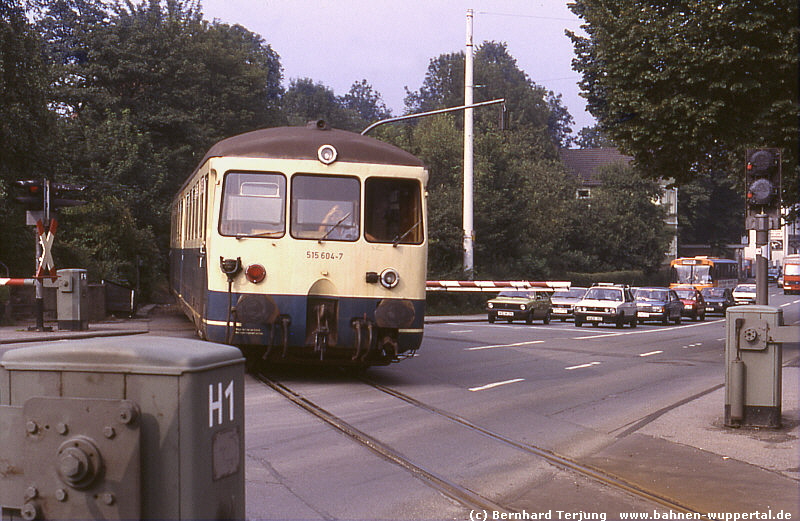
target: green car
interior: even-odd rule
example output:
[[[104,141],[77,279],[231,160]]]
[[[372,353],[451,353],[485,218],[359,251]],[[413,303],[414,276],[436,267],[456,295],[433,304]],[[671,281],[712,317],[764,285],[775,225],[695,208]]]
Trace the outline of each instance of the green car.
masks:
[[[514,291],[503,291],[495,298],[488,301],[486,305],[489,323],[494,323],[497,319],[506,320],[509,324],[515,320],[523,320],[530,325],[534,320],[542,320],[544,324],[548,324],[551,318],[552,308],[549,291],[522,290]]]

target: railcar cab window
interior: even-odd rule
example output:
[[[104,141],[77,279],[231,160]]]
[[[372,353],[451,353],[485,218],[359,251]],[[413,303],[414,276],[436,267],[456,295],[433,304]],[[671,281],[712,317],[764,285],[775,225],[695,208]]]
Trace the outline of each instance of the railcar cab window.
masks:
[[[423,240],[423,229],[421,199],[421,187],[418,181],[409,179],[377,178],[368,178],[365,183],[365,236],[368,241],[398,244],[421,244]]]
[[[220,221],[220,233],[227,236],[246,237],[260,237],[275,238],[282,237],[285,233],[286,180],[281,173],[230,172],[225,175]]]
[[[297,174],[292,178],[291,233],[294,238],[339,241],[356,241],[360,234],[360,186],[357,178],[341,176],[318,176],[306,174]]]

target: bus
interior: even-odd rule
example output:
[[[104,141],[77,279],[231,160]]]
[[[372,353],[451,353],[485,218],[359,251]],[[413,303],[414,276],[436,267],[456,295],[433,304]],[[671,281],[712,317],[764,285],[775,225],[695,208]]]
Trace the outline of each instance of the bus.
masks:
[[[670,264],[670,288],[685,285],[691,285],[698,289],[709,287],[734,287],[739,281],[739,267],[736,261],[729,259],[715,258],[704,256],[680,258],[672,260]]]
[[[782,277],[782,285],[784,294],[800,293],[800,254],[785,256],[783,260]]]

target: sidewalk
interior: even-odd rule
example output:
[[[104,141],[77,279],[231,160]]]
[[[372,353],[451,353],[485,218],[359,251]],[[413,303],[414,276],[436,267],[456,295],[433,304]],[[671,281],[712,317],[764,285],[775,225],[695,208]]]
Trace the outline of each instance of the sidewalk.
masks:
[[[783,368],[782,425],[781,429],[729,428],[723,425],[725,390],[723,386],[671,410],[632,433],[625,435],[583,461],[615,476],[661,494],[668,490],[667,496],[704,513],[757,513],[768,516],[768,511],[790,513],[793,520],[800,516],[800,412],[798,408],[798,388],[800,384],[800,369],[796,360]],[[750,517],[750,519],[774,519],[778,517]]]
[[[101,322],[91,322],[87,330],[79,331],[60,331],[55,322],[45,322],[46,327],[51,327],[52,331],[30,331],[29,328],[35,326],[33,321],[23,322],[13,326],[0,326],[0,345],[87,338],[145,334],[155,334],[163,336],[171,336],[191,334],[193,326],[185,317],[170,307],[149,305],[141,308],[133,318],[109,318]]]
[[[581,461],[644,488],[668,492],[670,497],[704,512],[788,512],[793,520],[800,518],[800,411],[798,404],[800,381],[800,364],[795,343],[783,356],[782,429],[728,428],[723,426],[724,390],[723,382],[709,382],[708,392],[664,412],[637,429],[625,432],[609,445]],[[103,336],[150,334],[165,336],[192,336],[193,325],[172,309],[145,309],[132,319],[117,319],[91,324],[88,331],[31,332],[26,326],[0,327],[0,354],[23,343]],[[426,323],[484,321],[485,315],[461,316],[426,317]]]

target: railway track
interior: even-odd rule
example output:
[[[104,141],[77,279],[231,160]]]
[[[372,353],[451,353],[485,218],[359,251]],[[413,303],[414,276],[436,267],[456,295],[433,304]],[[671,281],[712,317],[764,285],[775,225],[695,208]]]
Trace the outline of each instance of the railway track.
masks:
[[[376,438],[360,430],[345,420],[331,413],[305,396],[282,383],[264,374],[255,374],[256,378],[285,398],[381,457],[401,467],[431,487],[469,509],[475,511],[509,513],[514,514],[514,510],[427,469],[412,461],[404,455]],[[674,499],[646,489],[636,484],[543,448],[515,440],[474,423],[460,416],[422,402],[400,391],[362,377],[360,381],[370,387],[404,402],[409,405],[486,437],[498,443],[539,459],[561,470],[575,473],[585,478],[679,513],[697,515],[706,518],[702,513]]]

